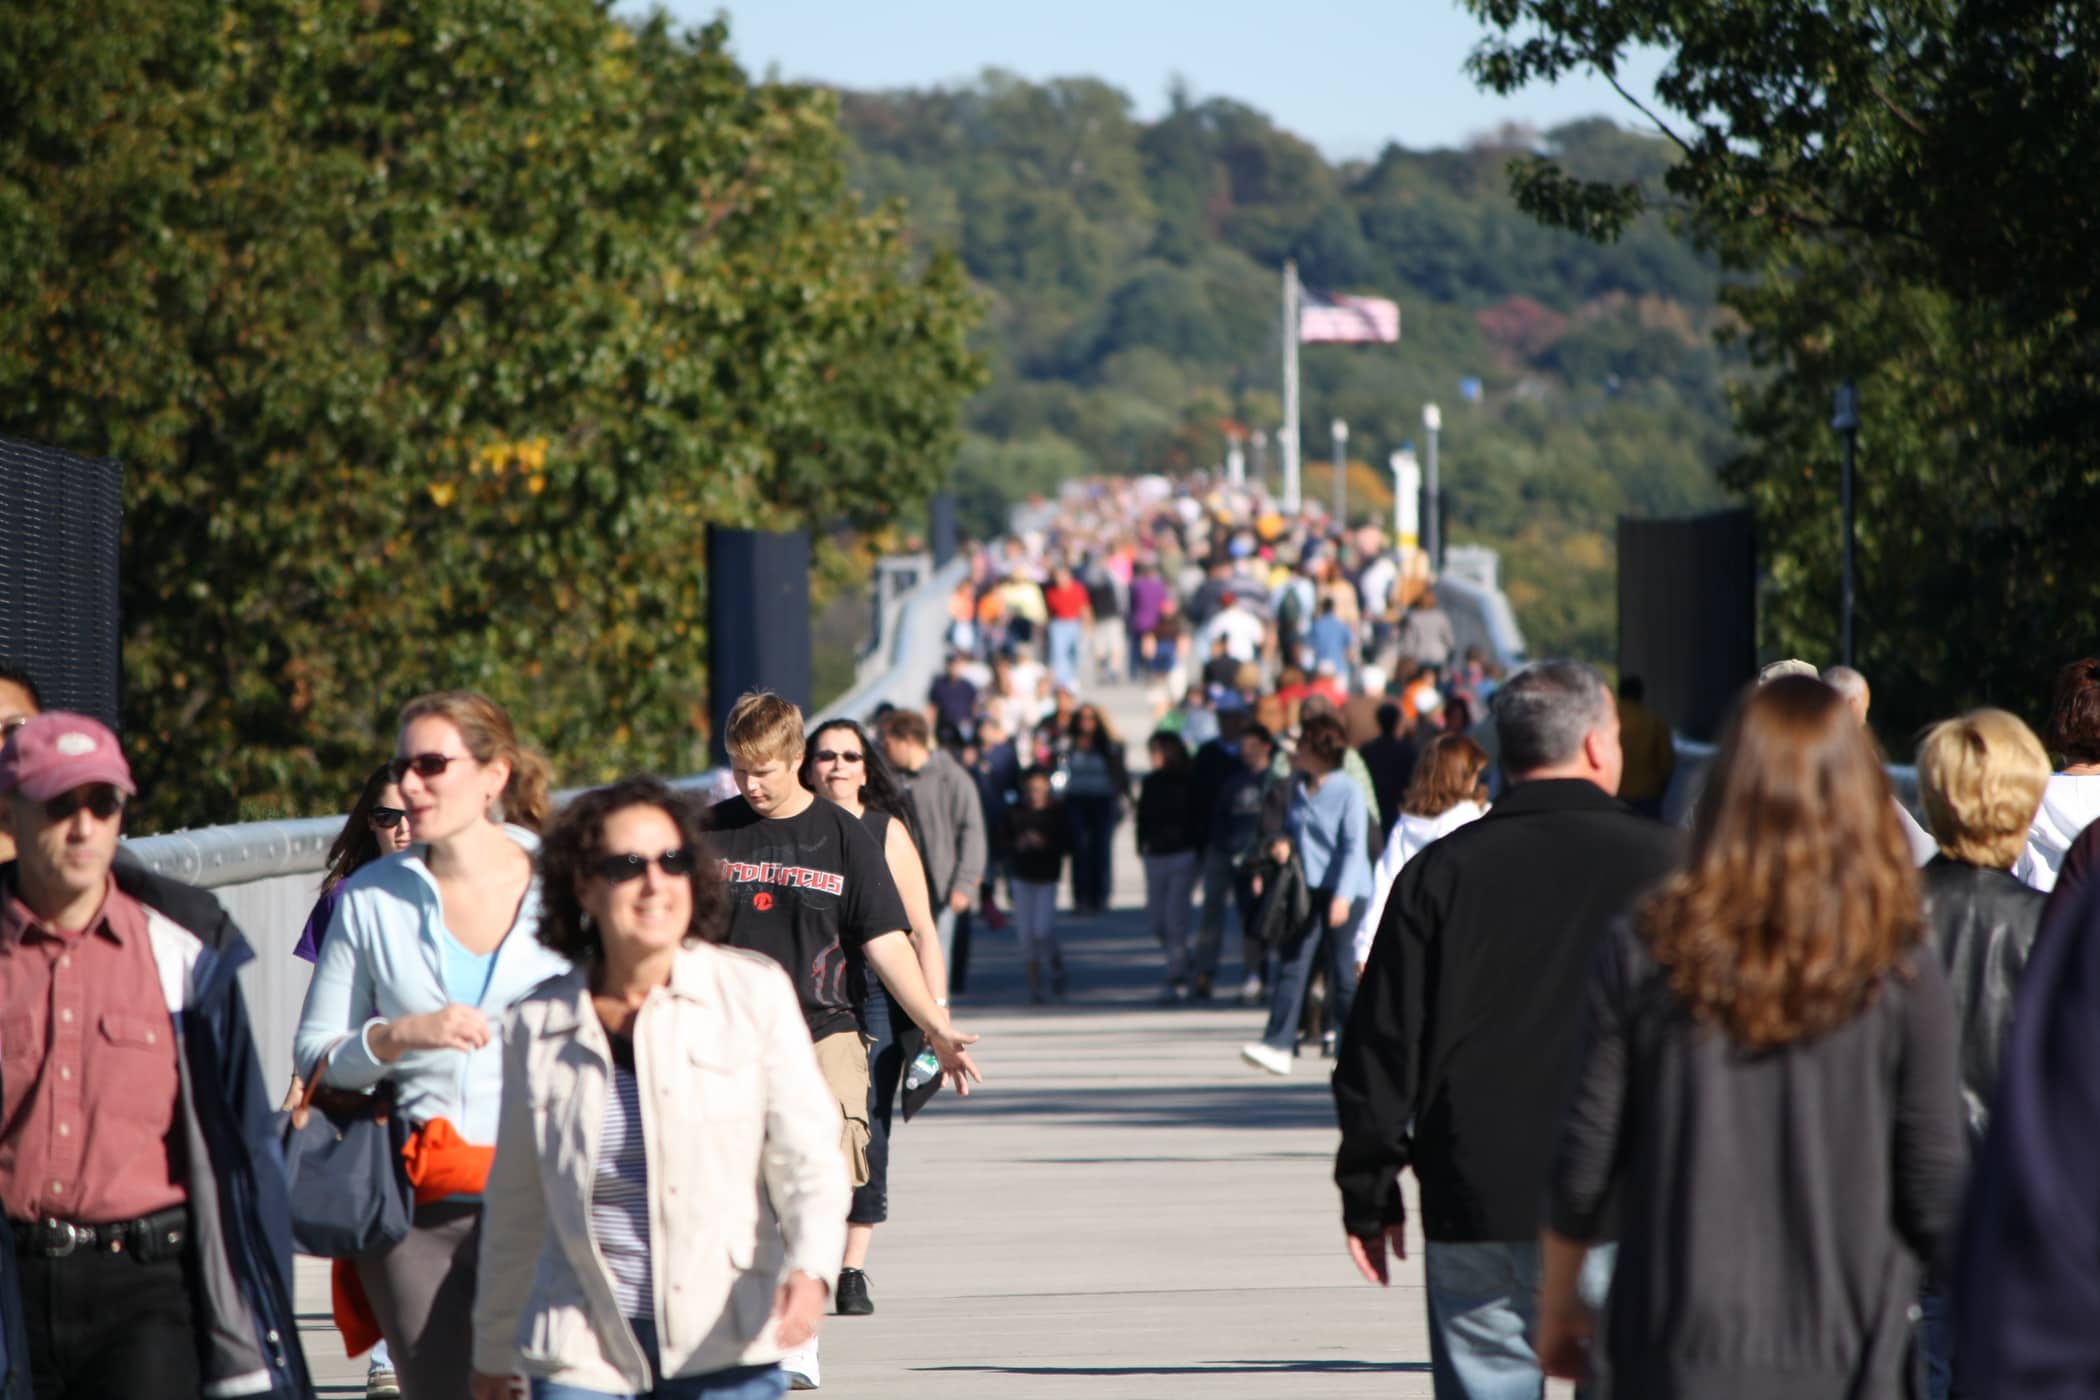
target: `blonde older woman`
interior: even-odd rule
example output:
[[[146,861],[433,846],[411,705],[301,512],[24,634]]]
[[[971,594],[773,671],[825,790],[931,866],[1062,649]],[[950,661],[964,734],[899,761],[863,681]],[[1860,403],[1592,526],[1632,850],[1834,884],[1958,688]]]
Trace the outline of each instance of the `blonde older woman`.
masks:
[[[529,1376],[534,1400],[773,1400],[788,1388],[779,1358],[814,1335],[842,1258],[849,1195],[836,1102],[822,1079],[794,987],[772,959],[720,946],[726,902],[694,801],[651,779],[630,779],[572,802],[542,848],[543,941],[576,965],[520,1001],[508,1017],[498,1154],[489,1178],[474,1322],[474,1400],[508,1399],[513,1374]]]

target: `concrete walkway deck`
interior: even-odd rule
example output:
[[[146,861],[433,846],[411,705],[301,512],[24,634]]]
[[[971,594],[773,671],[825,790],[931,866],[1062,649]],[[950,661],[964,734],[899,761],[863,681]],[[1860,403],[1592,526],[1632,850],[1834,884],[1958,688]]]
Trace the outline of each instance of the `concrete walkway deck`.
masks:
[[[1241,1066],[1237,1047],[1258,1034],[1263,1013],[1228,1004],[1153,1007],[1162,967],[1142,916],[1142,883],[1128,822],[1119,831],[1115,908],[1100,918],[1060,925],[1073,984],[1065,1004],[1030,1008],[1012,934],[977,929],[968,993],[954,1004],[958,1023],[984,1036],[978,1058],[990,1083],[964,1103],[944,1093],[894,1138],[890,1223],[879,1230],[869,1268],[876,1314],[826,1320],[822,1395],[930,1400],[1047,1400],[1051,1397],[1315,1397],[1319,1400],[1400,1400],[1431,1395],[1417,1243],[1390,1290],[1363,1284],[1345,1256],[1330,1171],[1335,1140],[1325,1061],[1301,1058],[1291,1079],[1276,1080]],[[305,1335],[325,1395],[362,1394],[362,1363],[349,1363],[323,1317]],[[1135,691],[1104,696],[1140,764],[1146,716]],[[325,1274],[307,1265],[302,1307],[325,1311]],[[1235,986],[1240,969],[1234,944],[1224,978]]]

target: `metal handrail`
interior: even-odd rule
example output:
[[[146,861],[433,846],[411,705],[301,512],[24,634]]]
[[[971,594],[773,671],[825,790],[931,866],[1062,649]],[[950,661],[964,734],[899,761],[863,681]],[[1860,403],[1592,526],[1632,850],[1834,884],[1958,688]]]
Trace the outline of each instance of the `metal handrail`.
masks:
[[[154,871],[207,889],[282,876],[318,874],[325,868],[327,852],[342,828],[343,815],[214,826],[126,839],[125,851]],[[891,704],[916,704],[939,666],[948,598],[968,567],[957,560],[942,570],[929,572],[918,586],[901,596],[890,638],[877,638],[876,648],[889,647],[889,664],[882,673],[848,691],[815,715],[817,721],[847,715],[858,717],[886,699]],[[704,792],[714,779],[711,771],[671,780],[673,787]],[[569,789],[554,794],[557,806],[586,789]]]

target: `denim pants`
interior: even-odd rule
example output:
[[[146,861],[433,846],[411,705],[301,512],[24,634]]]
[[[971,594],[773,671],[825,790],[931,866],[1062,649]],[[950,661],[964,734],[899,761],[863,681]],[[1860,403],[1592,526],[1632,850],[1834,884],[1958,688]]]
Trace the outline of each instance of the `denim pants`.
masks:
[[[1083,634],[1081,621],[1053,619],[1048,624],[1048,661],[1057,683],[1069,687],[1077,687],[1079,679]]]
[[[1117,799],[1112,795],[1071,797],[1067,799],[1073,841],[1071,877],[1074,905],[1080,909],[1090,911],[1107,908],[1112,884],[1113,837],[1117,820]]]
[[[1147,911],[1150,928],[1164,952],[1166,976],[1172,982],[1184,981],[1188,973],[1187,939],[1198,860],[1196,852],[1187,851],[1163,855],[1147,855],[1142,858],[1146,885]]]
[[[870,1065],[868,1181],[854,1190],[847,1219],[850,1224],[873,1225],[887,1221],[887,1175],[894,1110],[905,1067],[897,1032],[911,1024],[886,987],[879,984],[870,988],[862,1013],[863,1030],[868,1037]]]
[[[1534,1347],[1542,1271],[1541,1249],[1536,1241],[1496,1242],[1430,1242],[1426,1244],[1424,1264],[1435,1400],[1539,1400],[1545,1391]],[[1592,1246],[1578,1278],[1578,1294],[1592,1309],[1600,1309],[1608,1293],[1616,1245]]]
[[[1236,871],[1231,853],[1214,846],[1203,854],[1200,879],[1202,903],[1192,962],[1195,975],[1208,978],[1216,977],[1220,961],[1229,906],[1236,903]]]
[[[602,1392],[535,1378],[530,1389],[533,1400],[777,1400],[789,1391],[786,1373],[776,1364],[725,1369],[698,1376],[659,1379],[653,1388],[642,1392]],[[659,1351],[653,1320],[630,1318],[630,1323],[649,1361],[652,1375],[660,1369]]]
[[[1271,1009],[1262,1041],[1271,1048],[1289,1055],[1296,1045],[1306,991],[1310,984],[1316,959],[1325,950],[1329,975],[1329,1022],[1338,1030],[1346,1024],[1356,989],[1353,943],[1356,927],[1366,915],[1367,899],[1352,901],[1348,916],[1339,928],[1328,925],[1331,896],[1315,890],[1311,916],[1306,927],[1275,950],[1275,973],[1271,988]]]

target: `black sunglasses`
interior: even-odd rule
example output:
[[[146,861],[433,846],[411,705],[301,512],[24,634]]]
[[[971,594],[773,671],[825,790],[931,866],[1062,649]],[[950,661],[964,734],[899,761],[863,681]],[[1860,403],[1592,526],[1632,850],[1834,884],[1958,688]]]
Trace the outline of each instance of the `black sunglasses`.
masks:
[[[655,864],[665,876],[682,877],[691,874],[695,863],[695,852],[690,846],[666,851],[654,859],[642,854],[619,854],[602,856],[597,863],[597,871],[607,883],[616,885],[641,877],[651,864]]]
[[[373,826],[382,830],[391,830],[400,825],[407,815],[405,809],[386,807],[374,807],[369,812],[368,819]]]
[[[464,754],[445,754],[427,752],[410,756],[396,757],[388,763],[387,771],[390,778],[396,785],[411,771],[424,778],[431,778],[444,774],[450,763],[467,758]]]
[[[838,761],[848,763],[861,763],[865,755],[858,751],[837,751],[826,749],[820,749],[814,752],[814,759],[819,762],[829,762]]]
[[[96,786],[85,790],[76,789],[47,800],[43,805],[47,820],[54,823],[67,821],[84,806],[96,820],[109,820],[125,808],[124,796],[113,787]]]

